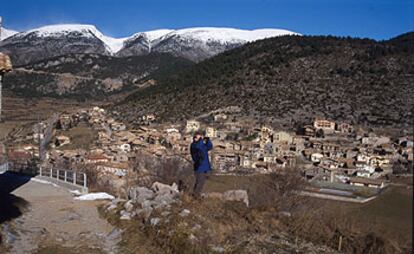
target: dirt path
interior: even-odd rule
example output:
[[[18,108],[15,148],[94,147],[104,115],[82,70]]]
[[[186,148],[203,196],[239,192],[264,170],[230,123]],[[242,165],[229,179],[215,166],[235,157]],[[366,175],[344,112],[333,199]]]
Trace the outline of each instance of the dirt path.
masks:
[[[72,195],[66,189],[48,184],[37,182],[35,178],[10,193],[29,202],[25,212],[19,217],[8,223],[10,231],[13,236],[10,244],[11,248],[9,252],[14,254],[21,253],[115,253],[116,239],[119,235],[113,227],[104,220],[99,217],[97,209],[98,201],[78,201],[74,200]]]

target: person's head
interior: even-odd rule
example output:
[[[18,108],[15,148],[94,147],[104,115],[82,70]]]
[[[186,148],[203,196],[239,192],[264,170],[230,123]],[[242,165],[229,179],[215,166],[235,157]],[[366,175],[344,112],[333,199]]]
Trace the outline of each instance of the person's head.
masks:
[[[195,141],[198,141],[203,138],[203,133],[201,131],[197,130],[197,132],[196,130],[193,136],[193,140]]]

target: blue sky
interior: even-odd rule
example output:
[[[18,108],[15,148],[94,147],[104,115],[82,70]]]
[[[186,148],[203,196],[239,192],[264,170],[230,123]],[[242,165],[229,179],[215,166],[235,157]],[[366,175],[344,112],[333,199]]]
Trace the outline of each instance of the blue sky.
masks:
[[[244,29],[267,28],[282,28],[309,35],[333,35],[387,39],[405,32],[414,31],[414,0],[408,0],[192,0],[151,0],[145,1],[131,0],[0,0],[0,14],[3,18],[5,27],[20,31],[45,25],[59,23],[78,23],[93,24],[106,34],[117,37],[128,36],[136,32],[162,28],[181,28],[199,26],[234,27]]]

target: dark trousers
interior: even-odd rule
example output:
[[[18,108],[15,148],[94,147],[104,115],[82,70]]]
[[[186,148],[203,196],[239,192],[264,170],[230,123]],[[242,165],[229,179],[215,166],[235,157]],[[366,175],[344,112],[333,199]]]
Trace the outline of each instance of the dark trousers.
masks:
[[[200,197],[200,196],[202,192],[203,187],[206,181],[208,173],[206,172],[195,172],[195,183],[194,187],[193,194],[195,197]]]

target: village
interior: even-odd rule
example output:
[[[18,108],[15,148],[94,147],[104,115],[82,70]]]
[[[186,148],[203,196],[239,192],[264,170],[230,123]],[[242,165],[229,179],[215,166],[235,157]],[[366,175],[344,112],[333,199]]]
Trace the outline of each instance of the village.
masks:
[[[310,182],[316,184],[318,190],[329,189],[337,189],[339,194],[347,196],[348,186],[361,187],[380,190],[386,186],[390,175],[395,174],[396,162],[401,167],[412,168],[413,156],[413,137],[403,136],[396,140],[386,136],[380,136],[345,123],[316,118],[313,122],[295,131],[277,130],[268,125],[252,123],[251,119],[238,116],[233,111],[223,112],[219,111],[181,124],[164,124],[156,123],[156,116],[152,114],[142,116],[139,127],[131,130],[123,123],[116,119],[116,111],[111,117],[104,108],[94,107],[70,113],[63,113],[52,119],[36,124],[31,134],[23,137],[11,147],[3,148],[3,153],[7,152],[8,161],[13,164],[13,168],[24,170],[37,163],[35,158],[44,157],[43,167],[70,169],[73,164],[93,165],[101,176],[111,177],[117,186],[122,186],[129,171],[134,170],[132,162],[140,150],[157,157],[177,156],[191,162],[189,149],[194,131],[203,130],[206,136],[210,137],[214,145],[211,155],[211,161],[215,174],[235,174],[240,175],[263,174],[280,171],[289,168],[294,169]],[[77,147],[66,133],[81,126],[92,131],[86,148]],[[49,144],[43,148],[45,141]]]

